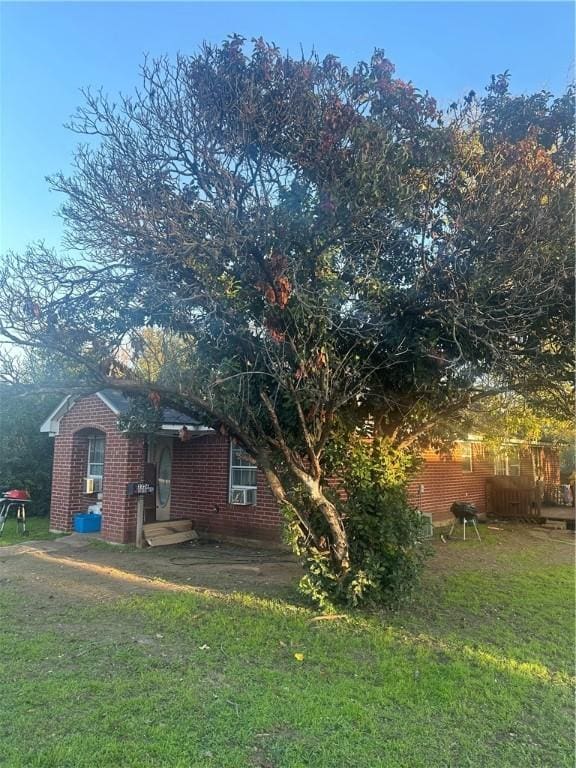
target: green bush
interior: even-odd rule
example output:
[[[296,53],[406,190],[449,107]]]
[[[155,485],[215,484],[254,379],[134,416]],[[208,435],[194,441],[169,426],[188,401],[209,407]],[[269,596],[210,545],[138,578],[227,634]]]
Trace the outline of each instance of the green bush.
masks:
[[[352,607],[363,606],[395,608],[404,603],[411,597],[418,583],[425,559],[430,549],[423,540],[421,519],[417,511],[408,505],[403,490],[393,489],[386,491],[371,486],[354,491],[343,506],[350,548],[350,569],[344,577],[339,578],[335,575],[330,558],[309,546],[300,550],[307,572],[300,584],[301,591],[310,597],[324,609],[341,605]]]
[[[339,446],[334,446],[334,467],[342,481],[340,494],[334,493],[334,502],[338,508],[348,536],[350,555],[350,568],[344,576],[337,575],[330,557],[310,542],[298,539],[296,525],[291,526],[292,540],[305,565],[307,572],[300,584],[301,591],[325,609],[339,605],[395,608],[409,600],[418,584],[425,560],[432,550],[423,537],[423,527],[420,515],[407,501],[406,485],[416,462],[411,455],[396,450],[383,440],[368,441],[354,436]],[[319,521],[314,519],[314,529],[318,531]]]

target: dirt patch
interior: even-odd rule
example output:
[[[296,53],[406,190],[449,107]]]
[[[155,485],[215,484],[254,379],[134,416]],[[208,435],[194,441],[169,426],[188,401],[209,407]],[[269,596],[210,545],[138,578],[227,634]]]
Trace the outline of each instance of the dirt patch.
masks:
[[[201,544],[142,550],[97,546],[92,539],[77,534],[53,541],[28,542],[3,548],[0,554],[0,585],[16,587],[23,598],[33,597],[35,603],[56,600],[62,605],[88,600],[99,602],[112,601],[124,596],[166,589],[182,590],[189,589],[229,593],[236,591],[249,592],[263,597],[294,596],[297,582],[301,574],[299,566],[290,555],[282,552]]]
[[[161,591],[204,591],[217,594],[239,592],[266,598],[284,598],[292,602],[299,601],[296,587],[302,572],[298,564],[288,553],[271,550],[209,544],[192,544],[154,549],[117,548],[99,544],[89,537],[75,534],[65,538],[49,541],[28,542],[3,548],[0,552],[0,588],[12,588],[19,594],[24,608],[41,613],[48,610],[55,621],[75,604],[103,603],[131,595],[141,595]],[[428,575],[485,569],[505,571],[533,560],[536,568],[544,562],[550,565],[572,565],[574,561],[574,533],[567,531],[547,531],[537,526],[494,523],[480,527],[482,542],[452,539],[444,543],[439,539],[434,540],[436,555],[427,564]]]
[[[183,649],[167,645],[162,633],[152,632],[138,612],[124,611],[120,622],[114,604],[124,598],[173,593],[205,593],[218,596],[234,592],[241,592],[265,598],[280,597],[293,602],[298,599],[296,587],[302,571],[290,556],[264,550],[232,548],[203,545],[195,548],[182,546],[144,550],[110,547],[95,543],[93,539],[76,534],[63,539],[33,542],[6,547],[0,550],[0,590],[17,608],[10,629],[17,636],[41,635],[44,631],[55,632],[61,640],[55,662],[47,659],[40,663],[73,669],[79,660],[96,649],[109,648],[110,653],[101,653],[103,674],[115,675],[116,670],[105,661],[120,651],[130,654],[130,649],[136,647],[151,659],[174,664],[184,663]],[[98,632],[94,635],[94,625],[85,618],[92,607],[98,614]],[[188,616],[189,620],[203,618],[201,612],[196,616]]]
[[[452,573],[462,570],[498,569],[504,572],[527,560],[533,560],[540,568],[543,562],[549,565],[570,565],[574,563],[575,547],[575,532],[564,530],[547,530],[538,525],[509,522],[492,521],[478,526],[482,541],[478,541],[474,534],[463,542],[461,530],[456,527],[452,538],[448,539],[445,534],[443,542],[439,532],[433,542],[435,554],[427,566],[433,573],[439,571]]]

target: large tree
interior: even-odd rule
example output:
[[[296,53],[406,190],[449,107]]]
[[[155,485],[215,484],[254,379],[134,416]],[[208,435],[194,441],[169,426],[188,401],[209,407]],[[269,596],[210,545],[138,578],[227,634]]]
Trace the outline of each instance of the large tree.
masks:
[[[358,429],[373,426],[375,455],[412,453],[477,401],[500,390],[562,398],[571,363],[571,262],[573,250],[573,90],[554,100],[547,92],[519,98],[510,95],[507,74],[494,79],[482,98],[471,95],[442,115],[431,96],[394,77],[394,67],[378,49],[369,61],[348,70],[335,56],[294,59],[258,39],[248,51],[244,39],[234,36],[220,46],[204,46],[197,55],[144,63],[140,91],[117,100],[89,91],[70,126],[88,142],[77,149],[72,176],[53,176],[51,186],[67,197],[62,209],[71,255],[61,257],[40,247],[5,258],[0,299],[3,334],[13,342],[70,350],[85,367],[84,384],[156,392],[166,403],[201,415],[206,423],[239,440],[265,473],[274,495],[298,526],[301,541],[327,563],[336,581],[352,580],[356,567],[350,545],[350,505],[329,492],[329,475],[356,455]],[[142,327],[156,327],[178,337],[178,364],[152,378],[127,358],[141,352]]]

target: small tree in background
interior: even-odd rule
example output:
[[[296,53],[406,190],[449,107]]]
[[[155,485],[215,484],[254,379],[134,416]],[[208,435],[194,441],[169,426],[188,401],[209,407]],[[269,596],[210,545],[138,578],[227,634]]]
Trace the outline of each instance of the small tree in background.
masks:
[[[12,398],[4,397],[0,393],[0,427],[2,431],[2,440],[0,444],[0,487],[2,491],[13,489],[27,489],[32,499],[32,514],[47,515],[50,507],[50,498],[52,463],[52,442],[48,436],[40,433],[39,426],[61,398],[50,396],[31,396],[14,402]]]
[[[235,35],[221,46],[204,46],[197,55],[145,63],[140,92],[115,102],[90,90],[71,127],[91,142],[78,148],[72,177],[54,176],[52,186],[67,197],[62,209],[69,247],[82,254],[82,263],[38,248],[6,258],[0,295],[2,332],[11,342],[78,351],[74,360],[85,368],[80,384],[149,392],[240,442],[263,470],[273,493],[288,518],[295,545],[311,566],[306,586],[320,600],[391,602],[408,589],[418,568],[384,555],[391,539],[400,553],[417,540],[416,525],[403,493],[413,455],[431,438],[451,437],[445,430],[475,403],[500,391],[519,392],[529,400],[537,391],[561,402],[571,363],[570,265],[573,248],[573,91],[555,100],[548,94],[512,98],[506,75],[494,79],[484,98],[469,97],[444,115],[429,95],[394,77],[394,67],[381,51],[349,70],[335,57],[293,59],[259,39],[247,53],[244,39]],[[138,355],[144,326],[178,337],[177,363],[164,370],[130,363],[131,354]],[[340,475],[347,485],[339,495],[330,490],[329,476],[352,457],[360,472]],[[367,424],[376,437],[358,453],[355,440]]]
[[[0,489],[4,491],[12,489],[24,489],[29,492],[32,500],[30,510],[32,514],[45,515],[49,513],[50,505],[53,447],[53,442],[49,436],[40,432],[40,426],[62,398],[52,392],[32,393],[24,398],[13,398],[7,380],[35,387],[39,385],[45,388],[50,379],[50,364],[44,355],[28,352],[21,356],[7,355],[4,359],[4,381],[0,386],[0,430],[2,438],[0,442]]]

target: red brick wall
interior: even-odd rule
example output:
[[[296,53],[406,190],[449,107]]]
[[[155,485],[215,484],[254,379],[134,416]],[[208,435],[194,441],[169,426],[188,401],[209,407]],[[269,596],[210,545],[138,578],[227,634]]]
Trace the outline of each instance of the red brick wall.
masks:
[[[560,484],[560,458],[559,451],[548,448],[537,448],[536,450],[539,454],[539,461],[543,484]]]
[[[115,414],[94,394],[76,402],[60,422],[60,432],[55,441],[51,513],[51,529],[65,531],[72,529],[72,513],[85,510],[97,498],[83,494],[83,482],[87,469],[88,432],[98,431],[106,435],[104,473],[102,535],[106,540],[125,543],[135,540],[136,500],[126,497],[126,483],[144,480],[145,445],[143,439],[128,439],[117,431]],[[282,518],[262,473],[258,472],[257,506],[230,505],[228,501],[229,441],[220,435],[207,434],[184,443],[175,438],[173,456],[171,518],[192,518],[198,531],[214,534],[277,541],[281,538]],[[425,453],[424,464],[409,486],[409,499],[415,505],[419,503],[418,484],[425,485],[420,505],[423,511],[432,513],[435,524],[451,521],[450,505],[455,501],[467,501],[476,505],[482,514],[486,508],[485,480],[494,474],[494,457],[484,445],[473,443],[472,473],[463,471],[459,447],[452,454]],[[538,449],[541,453],[545,482],[559,482],[558,454],[547,449]],[[533,477],[531,448],[521,450],[521,475]]]
[[[486,511],[486,478],[494,476],[494,457],[492,451],[480,443],[472,443],[472,472],[465,472],[462,467],[461,447],[457,445],[453,452],[448,454],[428,451],[424,454],[424,464],[409,485],[408,492],[410,502],[415,505],[419,505],[418,487],[420,483],[425,486],[420,505],[422,511],[432,513],[434,525],[452,520],[450,508],[454,501],[464,501],[474,504],[483,515]],[[533,477],[532,451],[537,450],[541,452],[545,476],[551,478],[549,482],[558,482],[559,466],[557,454],[549,449],[520,448],[520,472],[522,476]]]
[[[96,501],[96,495],[84,495],[84,481],[87,471],[87,446],[90,433],[103,433],[105,437],[105,447],[102,510],[102,537],[112,542],[125,543],[135,540],[136,514],[136,499],[126,497],[126,482],[143,480],[144,442],[141,438],[127,438],[118,432],[116,425],[117,416],[95,395],[76,401],[60,421],[59,434],[55,437],[50,524],[52,530],[67,531],[72,529],[74,512],[86,512],[88,506]]]
[[[472,444],[472,472],[465,472],[462,468],[460,451],[457,447],[453,453],[437,453],[433,451],[425,451],[423,466],[409,485],[408,496],[411,503],[420,507],[422,511],[432,513],[434,524],[452,519],[450,508],[454,501],[466,501],[475,505],[481,513],[485,513],[485,478],[494,474],[493,460],[482,445]],[[418,494],[418,484],[423,484],[424,490],[420,500]]]
[[[208,434],[183,443],[176,438],[174,442],[172,482],[171,518],[187,517],[193,520],[198,531],[221,535],[277,541],[281,539],[281,514],[262,474],[258,472],[257,502],[255,506],[229,505],[228,500],[229,466],[229,441],[220,435]]]

